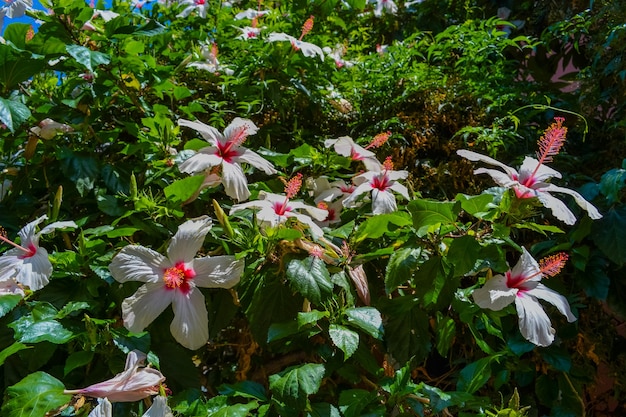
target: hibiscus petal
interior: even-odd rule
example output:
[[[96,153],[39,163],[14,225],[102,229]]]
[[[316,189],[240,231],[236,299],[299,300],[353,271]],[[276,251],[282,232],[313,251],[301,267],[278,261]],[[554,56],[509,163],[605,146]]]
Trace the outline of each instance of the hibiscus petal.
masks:
[[[144,413],[142,417],[173,417],[172,410],[167,405],[167,401],[166,397],[159,395],[154,398],[153,403],[149,409]]]
[[[23,265],[23,259],[17,256],[24,253],[20,251],[15,254],[11,253],[10,254],[11,250],[4,253],[0,258],[0,281],[14,280],[17,270]]]
[[[187,294],[177,291],[173,301],[174,319],[171,324],[170,330],[174,338],[183,346],[191,350],[195,350],[203,346],[208,340],[208,315],[204,297],[199,290],[192,288]]]
[[[172,301],[174,294],[179,291],[173,290],[169,290],[161,283],[146,283],[137,290],[134,295],[125,299],[122,304],[122,311],[125,327],[130,331],[134,333],[138,333],[142,331],[162,313]]]
[[[548,184],[547,186],[541,189],[541,191],[550,192],[555,192],[567,194],[573,197],[576,203],[582,208],[586,211],[591,219],[598,219],[602,218],[602,214],[598,211],[596,207],[583,198],[579,193],[573,190],[566,188],[557,186],[552,184]]]
[[[557,171],[545,165],[541,164],[535,173],[535,170],[539,164],[539,161],[531,157],[526,156],[519,171],[519,177],[524,178],[528,177],[534,173],[535,182],[542,182],[554,177],[557,178],[562,178],[561,174]]]
[[[475,175],[483,174],[487,174],[492,177],[492,178],[499,186],[510,188],[520,183],[514,180],[508,175],[502,172],[492,169],[483,168],[479,168],[474,171]]]
[[[568,322],[572,322],[578,320],[573,314],[568,303],[566,298],[560,294],[542,284],[538,284],[534,289],[528,291],[528,293],[540,299],[547,301],[553,305],[567,318]]]
[[[409,194],[408,193],[408,189],[403,185],[399,183],[395,182],[389,186],[390,189],[396,192],[404,197],[405,199],[410,200]]]
[[[53,268],[48,256],[46,249],[39,247],[34,255],[23,259],[23,263],[19,270],[18,274],[15,278],[17,282],[27,286],[34,291],[41,289],[48,284]]]
[[[222,165],[222,183],[224,186],[225,191],[227,195],[237,201],[247,200],[251,194],[249,193],[247,179],[240,165],[235,163],[230,163],[224,162]]]
[[[314,222],[312,218],[306,215],[294,212],[290,212],[286,216],[296,218],[297,220],[306,225],[311,229],[311,235],[316,239],[318,239],[324,235],[323,230]],[[325,217],[321,219],[322,221]]]
[[[172,238],[167,251],[168,257],[173,263],[182,262],[191,262],[194,258],[196,254],[201,248],[206,236],[209,232],[212,226],[212,221],[210,217],[206,216],[202,216],[197,218],[189,220],[180,225],[176,233]]]
[[[130,245],[124,247],[113,259],[109,266],[109,270],[114,279],[121,283],[129,281],[152,282],[160,282],[165,268],[169,266],[165,257],[151,249],[138,245]]]
[[[272,163],[271,163],[256,153],[246,148],[240,147],[238,150],[242,153],[233,159],[235,160],[248,163],[258,169],[262,170],[267,174],[276,174],[277,172]]]
[[[98,399],[98,405],[89,413],[88,417],[112,417],[112,405],[110,401],[106,398]]]
[[[478,161],[497,166],[504,170],[510,178],[517,176],[518,172],[513,168],[506,165],[494,159],[484,155],[474,152],[466,150],[456,150],[458,155],[471,161],[477,162]]]
[[[542,204],[542,205],[551,210],[553,216],[562,221],[568,225],[572,225],[576,223],[576,217],[567,206],[564,202],[548,193],[549,192],[538,192],[537,197]]]
[[[511,276],[517,280],[521,278],[525,281],[537,281],[541,280],[542,276],[540,272],[540,267],[536,260],[532,256],[523,246],[522,248],[522,254],[516,265],[511,269]]]
[[[513,303],[518,289],[510,288],[506,285],[506,278],[502,275],[497,275],[489,279],[481,288],[473,290],[472,295],[475,302],[479,307],[498,311]]]
[[[199,121],[192,121],[184,119],[179,119],[177,125],[191,128],[197,131],[203,138],[214,146],[217,146],[219,141],[223,139],[223,135],[215,128],[211,126],[205,124]],[[193,9],[191,8],[187,14],[189,14]],[[185,13],[186,11],[189,9],[185,9]]]
[[[214,147],[208,147],[202,149],[179,165],[179,170],[184,173],[192,174],[207,170],[212,167],[222,164],[223,158],[217,154],[218,150]]]
[[[378,189],[374,188],[372,191],[372,213],[375,215],[381,214],[392,213],[396,211],[397,207],[396,200],[394,194],[389,191],[382,191]]]
[[[258,132],[258,128],[251,120],[237,117],[224,129],[224,136],[227,142],[229,141],[239,134],[241,129],[245,130],[245,136],[253,135]]]
[[[230,288],[238,283],[243,272],[245,266],[244,259],[236,260],[234,256],[221,256],[198,258],[193,261],[193,268],[196,274],[194,281],[196,286],[208,288]]]
[[[372,190],[372,185],[368,182],[358,185],[354,190],[347,198],[343,200],[344,207],[348,208],[353,207],[355,202],[359,196]]]
[[[520,292],[515,299],[515,303],[517,311],[519,317],[518,322],[521,333],[527,340],[536,345],[541,346],[548,346],[553,342],[556,331],[551,325],[550,319],[536,298],[526,293]]]
[[[35,231],[36,226],[48,219],[47,215],[44,215],[29,223],[21,229],[18,233],[20,240],[22,246],[27,247],[31,244],[38,245],[39,234],[36,234]]]
[[[40,230],[39,235],[44,234],[50,233],[56,229],[69,228],[78,228],[77,224],[73,221],[57,221],[59,222],[54,222],[46,226],[42,229]]]

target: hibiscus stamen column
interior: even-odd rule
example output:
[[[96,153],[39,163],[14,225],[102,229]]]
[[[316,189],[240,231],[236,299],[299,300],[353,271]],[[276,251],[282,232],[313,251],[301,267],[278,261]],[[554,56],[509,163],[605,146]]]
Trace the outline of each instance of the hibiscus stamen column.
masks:
[[[306,35],[313,29],[314,23],[314,17],[312,14],[305,22],[303,26],[301,34],[298,40],[301,41],[305,35]]]
[[[516,288],[523,290],[523,284],[537,277],[552,277],[557,275],[565,265],[569,257],[567,253],[561,252],[544,258],[539,261],[539,270],[526,276],[522,275],[517,276],[513,276],[509,270],[506,275],[507,279],[507,285],[511,288]]]
[[[25,254],[20,258],[26,258],[31,256],[35,254],[36,250],[36,248],[31,243],[31,247],[27,249],[20,245],[12,241],[6,237],[6,233],[4,229],[0,226],[0,241],[2,241],[18,249],[22,250]]]
[[[561,125],[566,120],[562,117],[555,117],[555,122],[550,125],[545,131],[543,136],[538,140],[539,150],[536,155],[538,160],[538,164],[532,173],[529,178],[534,178],[542,164],[547,163],[552,161],[552,157],[558,154],[565,142],[567,132],[567,128]]]

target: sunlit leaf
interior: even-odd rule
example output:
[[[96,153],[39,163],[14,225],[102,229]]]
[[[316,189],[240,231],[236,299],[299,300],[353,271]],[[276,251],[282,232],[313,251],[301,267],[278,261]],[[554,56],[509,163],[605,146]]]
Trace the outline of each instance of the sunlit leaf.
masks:
[[[2,415],[6,417],[43,417],[49,412],[65,404],[71,399],[71,395],[63,394],[65,387],[62,382],[48,374],[43,372],[36,372],[29,375],[16,384],[7,388],[5,392],[5,401],[1,409]]]

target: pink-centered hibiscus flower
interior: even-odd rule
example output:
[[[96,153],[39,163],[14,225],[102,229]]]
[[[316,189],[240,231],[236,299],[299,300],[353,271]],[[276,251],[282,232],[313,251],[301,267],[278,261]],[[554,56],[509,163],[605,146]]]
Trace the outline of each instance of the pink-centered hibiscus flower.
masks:
[[[551,161],[553,156],[557,154],[564,143],[567,129],[562,126],[563,118],[556,118],[556,122],[549,127],[539,142],[540,150],[537,154],[538,159],[526,156],[519,171],[485,155],[466,150],[458,150],[456,154],[471,161],[479,161],[502,168],[503,172],[493,169],[480,168],[474,171],[475,174],[489,174],[497,184],[503,187],[513,189],[518,198],[531,198],[536,197],[545,207],[550,209],[553,215],[558,219],[569,225],[573,225],[577,220],[575,216],[565,203],[552,195],[552,193],[561,193],[570,195],[579,206],[587,212],[590,218],[597,219],[602,217],[597,208],[588,202],[576,191],[554,185],[548,182],[552,177],[561,178],[561,173],[543,164]]]
[[[189,16],[193,11],[197,12],[198,16],[204,19],[207,17],[207,13],[210,6],[210,2],[206,0],[181,0],[178,2],[179,6],[185,7],[183,9],[176,17],[180,18],[184,18]]]
[[[112,402],[135,402],[159,393],[159,387],[166,380],[159,370],[144,366],[146,354],[137,350],[128,353],[124,371],[118,374],[113,378],[103,382],[95,384],[85,388],[76,390],[65,390],[64,394],[78,394],[91,397],[100,398],[107,398]]]
[[[396,14],[398,10],[397,6],[393,0],[370,0],[370,3],[375,3],[376,5],[374,11],[374,15],[377,17],[382,17],[383,12],[392,14]]]
[[[328,215],[328,211],[323,209],[307,205],[301,202],[291,200],[297,193],[301,186],[301,173],[295,177],[291,179],[285,188],[286,195],[273,194],[262,191],[259,194],[259,200],[235,205],[231,209],[230,214],[243,209],[260,209],[256,214],[256,218],[263,227],[275,227],[285,222],[290,218],[294,218],[309,227],[314,238],[319,238],[323,236],[323,231],[313,220],[324,221]],[[301,213],[295,210],[305,210],[309,215]]]
[[[35,232],[36,227],[48,218],[45,215],[28,224],[17,233],[20,238],[20,244],[13,242],[0,233],[0,241],[10,244],[13,248],[5,252],[0,258],[0,281],[16,281],[16,282],[29,287],[33,291],[39,290],[48,284],[53,268],[48,256],[48,251],[44,248],[39,246],[40,235],[50,233],[56,229],[69,227],[76,228],[77,226],[73,221],[55,222],[50,224],[39,231]]]
[[[381,170],[368,171],[356,177],[354,181],[357,186],[350,196],[343,201],[344,207],[354,207],[356,200],[363,194],[371,192],[372,208],[373,215],[396,212],[397,208],[396,198],[392,191],[396,192],[408,200],[410,199],[407,188],[398,182],[399,179],[406,179],[408,176],[408,171],[394,171],[390,160],[388,157]]]
[[[368,171],[381,171],[381,164],[378,160],[376,154],[370,150],[382,146],[389,138],[391,136],[391,132],[385,132],[377,135],[372,140],[367,146],[363,147],[355,143],[351,137],[345,136],[335,139],[324,140],[325,148],[333,147],[337,154],[347,157],[354,161],[362,161]]]
[[[514,302],[519,318],[519,327],[523,336],[532,343],[541,346],[548,346],[553,342],[556,331],[552,328],[550,320],[539,301],[539,299],[552,303],[567,319],[570,323],[577,319],[572,313],[566,298],[540,283],[543,276],[555,276],[563,266],[568,256],[562,253],[545,259],[540,264],[522,247],[522,256],[514,268],[508,271],[503,275],[499,274],[488,280],[483,287],[473,291],[472,295],[477,305],[483,308],[494,310],[501,310],[510,304]]]
[[[123,248],[113,259],[109,267],[112,276],[119,282],[140,281],[145,283],[134,295],[124,300],[122,310],[125,327],[133,333],[141,332],[171,304],[174,311],[174,318],[170,327],[172,335],[181,345],[193,350],[202,347],[208,340],[208,316],[204,297],[197,287],[214,288],[231,288],[239,282],[244,266],[243,260],[235,260],[234,256],[223,256],[195,258],[212,226],[212,220],[206,216],[189,220],[179,226],[169,245],[166,257],[151,249],[138,245],[130,245]]]
[[[235,118],[225,130],[223,134],[216,129],[201,122],[195,122],[183,119],[179,120],[178,124],[196,130],[211,145],[201,149],[194,155],[181,164],[179,168],[183,172],[192,174],[205,171],[209,168],[217,166],[221,167],[221,181],[224,186],[226,194],[237,201],[247,200],[250,195],[246,176],[240,163],[247,163],[269,174],[277,174],[272,164],[253,151],[241,146],[248,136],[256,133],[258,129],[250,119]]]

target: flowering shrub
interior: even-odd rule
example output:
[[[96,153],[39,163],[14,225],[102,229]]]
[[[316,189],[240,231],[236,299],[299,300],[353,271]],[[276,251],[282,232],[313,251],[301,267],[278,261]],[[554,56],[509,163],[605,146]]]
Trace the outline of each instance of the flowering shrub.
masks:
[[[360,416],[360,415],[525,415],[531,409],[583,415],[581,368],[574,365],[586,340],[579,322],[585,306],[598,296],[598,286],[578,284],[576,274],[584,274],[589,263],[589,236],[618,264],[624,257],[607,249],[615,239],[595,230],[594,222],[616,221],[610,206],[619,199],[619,172],[586,187],[595,189],[600,205],[586,195],[550,182],[579,186],[563,169],[562,173],[545,165],[566,157],[567,125],[575,129],[575,118],[558,117],[542,134],[532,130],[532,119],[517,131],[511,122],[523,122],[505,111],[517,106],[521,90],[533,95],[511,70],[506,50],[524,50],[535,41],[501,31],[498,17],[452,25],[434,35],[401,25],[427,10],[419,2],[364,1],[311,2],[309,11],[302,5],[219,3],[218,1],[115,2],[110,11],[82,0],[58,0],[48,4],[49,11],[32,10],[27,2],[14,2],[2,8],[7,17],[21,13],[40,19],[33,35],[29,24],[13,22],[6,27],[0,44],[0,338],[3,402],[0,414],[9,416]],[[476,140],[457,134],[471,120],[494,125]],[[526,139],[522,134],[537,134],[537,159],[514,152]],[[483,153],[526,158],[518,171]],[[503,171],[478,167],[474,174],[487,173],[498,186],[482,186],[482,177],[470,175],[476,162],[495,166]],[[437,149],[426,138],[427,132],[437,131]],[[507,148],[503,138],[519,141]]]

